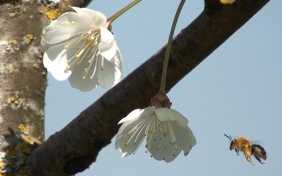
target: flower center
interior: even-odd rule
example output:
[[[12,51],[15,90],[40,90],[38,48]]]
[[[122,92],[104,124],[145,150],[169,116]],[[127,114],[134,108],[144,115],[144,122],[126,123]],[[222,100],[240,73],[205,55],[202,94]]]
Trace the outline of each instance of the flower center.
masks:
[[[65,46],[66,51],[69,47],[69,45],[75,45],[76,51],[76,53],[69,59],[68,60],[68,66],[66,67],[66,71],[69,71],[73,69],[76,65],[79,66],[84,66],[84,72],[85,72],[82,78],[82,79],[86,79],[86,78],[89,74],[89,78],[92,79],[97,69],[98,60],[101,59],[101,69],[103,69],[103,57],[100,55],[99,50],[100,34],[101,36],[100,29],[94,29],[96,30],[91,30],[76,37],[77,38],[68,44],[66,45]]]

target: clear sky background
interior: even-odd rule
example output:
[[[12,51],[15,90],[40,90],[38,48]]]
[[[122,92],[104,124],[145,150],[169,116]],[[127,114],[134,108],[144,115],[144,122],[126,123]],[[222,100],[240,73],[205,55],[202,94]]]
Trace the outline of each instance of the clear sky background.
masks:
[[[90,168],[76,176],[108,175],[119,176],[163,176],[167,175],[188,176],[205,176],[209,175],[224,176],[282,176],[282,59],[282,17],[281,12],[282,0],[272,0],[249,21],[206,59],[175,86],[168,95],[173,104],[172,108],[177,110],[189,119],[189,125],[197,140],[197,144],[186,158],[182,153],[172,162],[167,164],[163,161],[156,161],[147,154],[143,143],[136,154],[122,159],[120,152],[114,148],[114,137],[112,143],[101,151],[96,162],[92,164]],[[124,78],[126,76],[166,44],[173,18],[180,0],[144,0],[137,5],[113,23],[113,31],[118,45],[122,53],[124,64]],[[68,82],[58,82],[49,73],[46,97],[46,138],[63,128],[82,111],[107,91],[100,87],[88,93],[84,93],[72,88]],[[243,136],[260,142],[267,152],[268,156],[266,164],[262,165],[253,158],[254,165],[249,165],[242,152],[238,157],[234,151],[229,151],[229,139],[225,138],[224,133],[236,136]],[[201,13],[204,7],[204,0],[187,0],[180,17],[175,34],[188,25]],[[94,0],[87,8],[103,12],[108,18],[132,0]]]

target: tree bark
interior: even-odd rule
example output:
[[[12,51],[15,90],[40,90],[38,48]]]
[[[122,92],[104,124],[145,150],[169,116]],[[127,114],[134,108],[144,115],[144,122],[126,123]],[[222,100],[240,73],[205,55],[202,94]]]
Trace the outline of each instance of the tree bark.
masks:
[[[119,128],[118,121],[134,109],[149,106],[150,98],[156,94],[159,88],[159,84],[162,71],[162,65],[166,47],[164,47],[150,58],[118,84],[85,110],[69,124],[63,129],[52,136],[29,155],[28,162],[33,174],[44,176],[54,175],[61,176],[72,175],[88,168],[91,163],[95,161],[98,154],[102,148],[109,144]],[[205,0],[206,4],[203,12],[187,27],[180,32],[173,41],[168,70],[167,83],[167,90],[169,90],[179,81],[209,55],[265,5],[270,0],[236,0],[234,4],[230,5],[221,5],[218,0]]]
[[[45,1],[41,3],[37,1],[22,1],[18,0],[10,1],[0,0],[0,61],[0,129],[0,148],[2,149],[0,153],[0,161],[1,163],[0,170],[2,174],[16,175],[17,174],[30,175],[30,170],[24,162],[29,154],[36,146],[44,141],[44,115],[45,91],[47,82],[46,77],[46,70],[42,64],[42,49],[40,44],[42,28],[47,25],[48,20],[60,14],[59,6],[49,1]],[[78,6],[85,6],[90,0],[70,0],[67,2]],[[62,0],[61,6],[67,6]]]

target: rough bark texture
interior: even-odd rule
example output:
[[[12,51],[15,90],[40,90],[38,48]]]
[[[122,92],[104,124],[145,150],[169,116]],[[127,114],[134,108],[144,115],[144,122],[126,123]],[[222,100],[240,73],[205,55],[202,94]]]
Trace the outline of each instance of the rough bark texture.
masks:
[[[32,149],[44,141],[44,110],[46,82],[46,70],[42,64],[42,49],[40,44],[42,28],[47,25],[47,21],[59,14],[60,10],[54,6],[51,1],[44,0],[40,1],[32,0],[27,0],[23,1],[17,0],[12,1],[0,0],[0,91],[0,159],[1,165],[0,167],[1,175],[5,173],[11,175],[16,174],[29,175],[30,171],[25,165],[24,161]],[[91,0],[69,0],[68,4],[79,6],[85,6]],[[5,166],[1,166],[4,162]],[[67,4],[62,2],[61,4]]]
[[[95,160],[100,150],[111,142],[111,140],[118,130],[117,122],[134,109],[149,106],[150,98],[156,94],[158,90],[162,68],[162,64],[166,48],[164,47],[147,61],[129,75],[121,82],[101,97],[101,98],[91,105],[61,131],[53,135],[39,147],[32,152],[28,161],[34,175],[48,176],[51,175],[62,176],[71,175],[84,170]],[[219,4],[219,0],[206,0],[206,5],[204,11],[186,28],[175,38],[172,47],[168,71],[167,86],[168,91],[180,80],[209,55],[265,5],[270,0],[237,0],[233,5],[223,5]]]
[[[44,142],[44,106],[46,82],[46,72],[41,62],[40,36],[42,31],[42,25],[41,18],[38,11],[40,4],[35,3],[11,1],[13,2],[0,4],[0,22],[1,26],[0,31],[0,99],[0,141],[1,155],[0,162],[5,163],[5,167],[1,166],[0,170],[7,173],[13,175],[17,173],[22,174],[27,174],[31,171],[25,168],[24,160],[36,144]]]
[[[90,0],[73,0],[63,1],[61,0],[60,5],[59,3],[60,10],[62,13],[66,11],[69,11],[70,7],[69,7],[70,5],[76,7],[85,7],[92,1]]]
[[[28,129],[30,136],[42,142],[44,139],[44,100],[46,84],[46,73],[41,62],[40,37],[42,30],[41,18],[38,14],[38,9],[41,5],[34,3],[25,3],[9,4],[0,4],[0,22],[1,26],[0,33],[1,34],[0,39],[0,78],[0,132],[0,148],[6,147],[7,143],[4,139],[3,134],[7,133],[9,127],[15,131],[21,131],[18,127],[21,124],[25,125]]]

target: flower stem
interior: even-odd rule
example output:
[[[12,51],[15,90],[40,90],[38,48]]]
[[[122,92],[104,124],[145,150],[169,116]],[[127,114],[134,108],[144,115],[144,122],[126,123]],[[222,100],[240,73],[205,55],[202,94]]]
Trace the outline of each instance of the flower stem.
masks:
[[[166,50],[163,66],[161,81],[159,92],[159,93],[166,94],[165,88],[166,86],[166,79],[168,64],[170,52],[173,38],[173,36],[178,19],[179,16],[183,6],[185,2],[185,0],[181,0],[174,18],[170,33]]]
[[[135,5],[141,1],[142,0],[135,0],[129,4],[125,7],[109,18],[108,21],[110,21],[111,24],[113,21],[114,21],[125,12]]]

